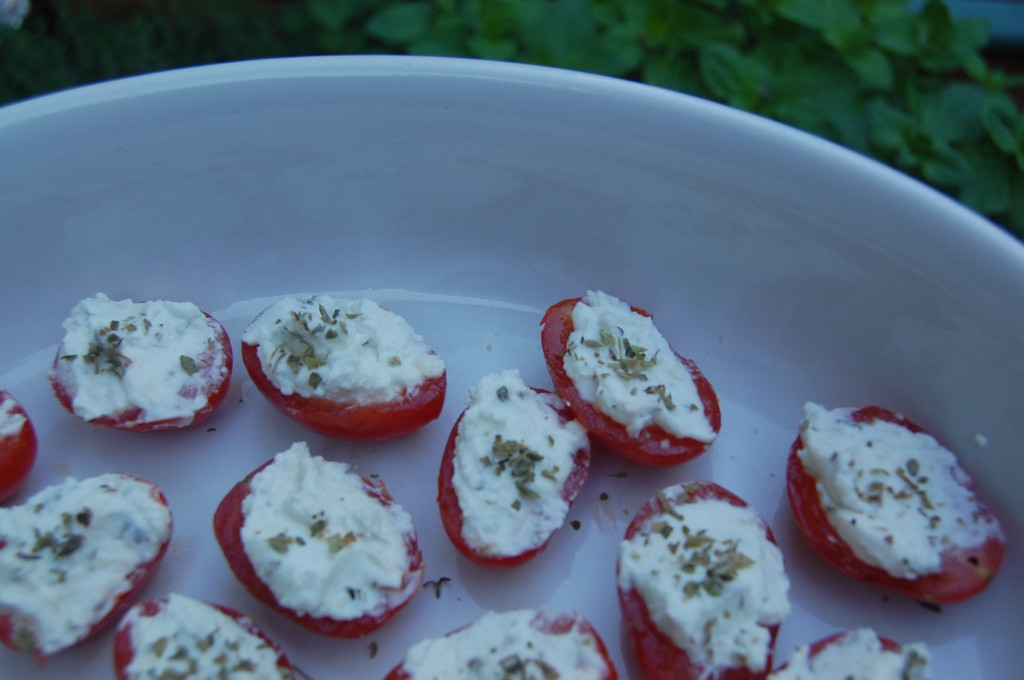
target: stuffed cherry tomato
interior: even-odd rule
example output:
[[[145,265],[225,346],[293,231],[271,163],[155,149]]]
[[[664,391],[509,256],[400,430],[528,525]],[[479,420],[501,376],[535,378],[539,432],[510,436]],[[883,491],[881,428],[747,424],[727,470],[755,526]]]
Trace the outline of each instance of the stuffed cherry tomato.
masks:
[[[468,406],[455,423],[442,458],[438,498],[444,528],[453,544],[466,556],[484,566],[509,567],[520,565],[540,553],[564,522],[569,509],[585,483],[590,463],[590,448],[586,433],[555,395],[525,386],[518,371],[511,370],[485,376],[469,395]]]
[[[765,521],[741,499],[712,482],[694,482],[667,487],[644,505],[631,521],[619,550],[617,585],[620,603],[637,664],[647,680],[750,680],[764,678],[770,670],[773,645],[780,622],[789,613],[788,582],[781,554]]]
[[[577,613],[560,613],[530,610],[521,610],[502,613],[489,612],[470,625],[439,638],[423,640],[409,649],[403,661],[386,676],[385,680],[433,680],[439,678],[571,678],[575,680],[616,680],[618,675],[602,640],[592,625]]]
[[[144,680],[169,678],[185,680],[191,678],[253,678],[283,680],[293,680],[296,675],[288,659],[251,619],[238,611],[218,605],[210,604],[177,594],[164,598],[145,601],[135,605],[125,614],[118,626],[114,642],[114,664],[116,680]]]
[[[958,464],[955,455],[907,419],[877,406],[828,410],[816,404],[807,404],[801,431],[791,449],[787,470],[787,487],[790,504],[798,525],[812,547],[844,575],[899,592],[924,602],[940,604],[961,601],[983,590],[1000,567],[1005,550],[1005,540],[998,520],[977,497],[970,480]]]
[[[165,497],[158,487],[127,474],[106,474],[80,481],[71,479],[33,495],[24,505],[0,509],[0,642],[14,649],[36,655],[40,660],[82,641],[117,619],[130,605],[164,556],[171,536],[172,516]]]
[[[252,595],[309,630],[328,636],[351,638],[363,636],[382,626],[404,607],[422,585],[424,568],[416,534],[410,516],[393,500],[382,483],[356,475],[348,465],[311,456],[307,445],[301,442],[280,453],[233,488],[222,501],[214,515],[215,536],[234,574]]]
[[[7,500],[20,488],[33,468],[37,454],[37,439],[31,421],[21,405],[6,391],[0,390],[0,502]]]
[[[673,350],[646,313],[604,293],[591,291],[585,297],[561,301],[548,309],[542,320],[542,349],[555,388],[594,439],[626,460],[640,465],[662,467],[680,464],[704,452],[717,436],[722,423],[717,394],[693,361],[682,357]]]
[[[785,665],[770,675],[768,680],[928,680],[931,676],[931,657],[926,645],[919,643],[902,645],[890,639],[880,637],[872,630],[865,627],[833,634],[812,644],[798,647]]]
[[[266,309],[249,325],[242,337],[242,359],[254,384],[275,407],[316,432],[334,437],[368,441],[386,439],[404,435],[421,427],[440,416],[446,389],[445,364],[403,318],[368,300],[339,300],[323,294],[306,298],[283,298]]]
[[[226,397],[230,381],[233,357],[229,338],[220,323],[191,303],[159,301],[135,302],[131,300],[114,301],[102,294],[79,302],[64,323],[66,333],[55,358],[49,377],[57,399],[71,413],[92,424],[132,431],[147,431],[182,428],[199,423],[208,418]]]

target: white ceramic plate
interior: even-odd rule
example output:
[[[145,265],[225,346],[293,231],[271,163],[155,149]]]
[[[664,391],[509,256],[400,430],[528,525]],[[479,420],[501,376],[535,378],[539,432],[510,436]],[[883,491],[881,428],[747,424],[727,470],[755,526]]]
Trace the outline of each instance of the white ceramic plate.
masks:
[[[900,641],[925,640],[935,652],[936,679],[1016,678],[1024,664],[1024,584],[1021,559],[1024,467],[1024,247],[997,228],[914,181],[825,142],[759,118],[667,91],[571,72],[486,62],[389,57],[343,57],[261,61],[162,73],[57,94],[0,109],[0,348],[0,385],[24,403],[39,431],[41,459],[17,501],[65,477],[128,470],[164,486],[176,515],[174,543],[144,596],[181,592],[248,611],[311,678],[381,678],[412,642],[464,625],[488,609],[529,607],[576,608],[597,625],[625,677],[638,677],[624,649],[613,576],[616,546],[633,511],[663,484],[710,477],[746,498],[770,520],[784,550],[793,583],[793,615],[783,624],[776,657],[838,629],[866,625]],[[229,400],[208,424],[180,432],[136,435],[90,427],[60,409],[44,377],[72,305],[99,290],[118,298],[192,300],[224,322],[236,345],[246,323],[276,296],[314,292],[369,296],[405,316],[448,362],[449,394],[441,420],[398,442],[354,446],[314,435],[271,409],[237,363]],[[649,310],[675,347],[698,362],[723,400],[723,433],[707,455],[669,471],[643,470],[598,454],[586,489],[569,516],[580,528],[564,527],[541,557],[514,572],[490,572],[459,558],[443,534],[435,502],[436,474],[444,441],[470,387],[485,373],[515,366],[536,386],[549,386],[540,350],[538,322],[549,303],[599,288]],[[783,492],[785,458],[808,399],[832,406],[876,403],[906,413],[955,449],[1007,526],[1010,548],[1003,572],[984,594],[938,613],[837,575],[807,548],[793,523]],[[213,540],[210,517],[223,494],[245,474],[296,440],[307,440],[314,452],[380,475],[417,522],[430,580],[450,579],[437,593],[428,587],[389,626],[361,641],[340,641],[310,635],[256,602],[236,583]],[[111,631],[38,667],[22,654],[0,650],[4,678],[112,678]]]

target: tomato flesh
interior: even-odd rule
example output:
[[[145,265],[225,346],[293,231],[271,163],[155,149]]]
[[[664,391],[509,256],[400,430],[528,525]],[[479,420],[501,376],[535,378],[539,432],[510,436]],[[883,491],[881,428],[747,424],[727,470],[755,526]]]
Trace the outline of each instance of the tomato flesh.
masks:
[[[234,620],[246,631],[262,639],[264,643],[278,653],[277,668],[287,674],[281,677],[293,677],[293,669],[287,656],[281,651],[280,646],[270,639],[249,617],[234,609],[216,604],[209,604]],[[135,651],[132,640],[132,631],[130,623],[119,626],[114,639],[114,648],[113,655],[116,680],[129,680],[128,669],[135,656]],[[141,609],[141,615],[147,617],[157,616],[167,605],[166,598],[146,600],[135,605]]]
[[[772,651],[780,624],[766,625],[770,638],[767,655],[762,671],[755,671],[743,666],[725,667],[710,669],[695,661],[685,649],[677,646],[670,636],[661,630],[652,618],[643,596],[634,588],[624,588],[620,583],[618,590],[620,607],[628,629],[628,637],[636,660],[645,680],[759,680],[766,677],[771,667]],[[669,493],[664,494],[667,500],[673,501],[684,493],[692,500],[709,499],[724,501],[738,507],[748,507],[747,503],[731,492],[713,482],[697,481],[678,486],[681,492],[676,497]],[[651,524],[669,513],[660,495],[646,502],[635,515],[625,532],[625,541],[639,534],[651,531]],[[765,535],[772,544],[776,542],[771,528],[764,524]]]
[[[0,502],[7,500],[20,489],[34,466],[37,456],[37,437],[32,423],[24,409],[7,391],[0,390],[0,406],[13,402],[9,412],[21,416],[25,419],[21,427],[16,433],[0,438]]]
[[[563,360],[569,337],[573,330],[572,311],[582,298],[573,298],[559,302],[549,308],[542,319],[542,348],[548,370],[556,390],[591,436],[599,443],[620,457],[634,464],[651,467],[669,467],[691,460],[705,451],[711,443],[695,439],[671,435],[656,425],[650,425],[633,437],[624,426],[603,413],[593,404],[585,400],[565,370]],[[706,417],[716,435],[721,429],[721,414],[717,395],[710,383],[692,360],[683,357],[676,353],[677,357],[687,369],[695,383]],[[650,317],[645,311],[634,307],[634,312]]]
[[[443,525],[450,540],[461,553],[473,561],[484,566],[499,568],[512,568],[527,562],[545,549],[553,536],[549,536],[540,545],[515,555],[494,555],[469,545],[462,534],[464,515],[453,483],[456,443],[459,425],[462,419],[461,414],[453,426],[444,451],[438,481],[438,501]],[[577,450],[574,455],[573,468],[568,477],[562,490],[562,498],[571,506],[582,490],[588,475],[591,455],[588,445]],[[572,420],[572,413],[564,407],[558,411],[563,423]],[[533,388],[537,392],[542,393],[545,391]]]
[[[208,419],[224,400],[228,393],[233,362],[233,354],[229,337],[221,324],[208,314],[203,312],[215,334],[215,346],[202,353],[196,360],[200,374],[207,378],[201,391],[206,398],[205,403],[192,414],[178,418],[147,420],[144,412],[139,407],[132,407],[120,412],[106,414],[86,421],[97,426],[136,432],[147,432],[182,428],[198,424]],[[67,387],[61,381],[55,369],[50,376],[52,389],[58,401],[65,409],[74,415],[73,397]],[[59,347],[52,366],[56,369],[64,353]],[[187,394],[182,396],[194,397],[195,393]]]
[[[982,545],[968,548],[954,546],[943,552],[940,571],[910,579],[894,576],[883,569],[860,559],[832,526],[817,487],[817,480],[805,468],[798,454],[803,447],[802,438],[798,436],[790,450],[786,474],[789,503],[798,526],[813,549],[839,572],[851,578],[873,584],[930,604],[949,604],[965,600],[985,589],[999,568],[1005,553],[1005,540],[999,535],[990,536]],[[855,422],[868,423],[881,420],[900,425],[913,432],[923,432],[921,428],[905,417],[875,405],[855,410],[851,415]],[[991,511],[979,503],[978,512],[991,518]]]
[[[412,533],[404,537],[409,562],[400,588],[395,590],[395,598],[388,607],[351,619],[336,619],[328,617],[316,617],[300,613],[281,604],[269,587],[258,575],[244,548],[241,533],[246,518],[241,505],[251,491],[250,480],[273,461],[269,461],[249,475],[231,489],[218,506],[213,519],[214,534],[232,571],[245,588],[256,598],[305,628],[321,635],[343,638],[357,638],[367,635],[387,623],[410,601],[415,590],[410,587],[413,583],[422,582],[424,575],[423,559],[416,534]],[[363,486],[368,494],[386,507],[394,501],[383,484],[363,477]],[[397,597],[406,590],[411,594],[403,599]]]
[[[395,400],[368,404],[335,401],[322,397],[305,397],[296,393],[286,395],[276,386],[265,372],[258,355],[258,346],[242,342],[242,361],[250,377],[261,393],[280,411],[314,431],[327,436],[358,441],[381,441],[411,433],[439,417],[442,409],[446,391],[446,373],[425,380]]]

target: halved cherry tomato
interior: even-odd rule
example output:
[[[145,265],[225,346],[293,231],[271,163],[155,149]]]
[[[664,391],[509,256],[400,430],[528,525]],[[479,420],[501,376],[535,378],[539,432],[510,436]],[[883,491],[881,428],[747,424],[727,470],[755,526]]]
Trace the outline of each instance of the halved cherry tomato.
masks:
[[[986,587],[1000,567],[1005,551],[1005,539],[998,531],[980,545],[971,547],[951,546],[942,555],[941,568],[936,572],[913,578],[903,578],[892,575],[883,568],[868,563],[859,558],[833,527],[823,503],[815,477],[806,470],[798,454],[804,445],[802,437],[798,436],[791,447],[787,467],[787,493],[792,511],[799,527],[813,549],[835,568],[846,576],[898,592],[925,603],[944,604],[959,602],[977,594]],[[850,415],[854,422],[868,424],[880,420],[895,424],[915,433],[923,432],[922,428],[903,416],[878,406],[868,406],[851,410]],[[994,520],[991,510],[979,501],[976,510],[978,516]]]
[[[187,647],[189,640],[196,640],[208,649],[214,645],[226,645],[230,648],[238,649],[241,636],[256,638],[256,645],[267,648],[274,657],[268,665],[256,666],[251,658],[223,658],[214,660],[226,674],[220,677],[235,677],[234,670],[256,678],[272,677],[278,680],[291,680],[296,677],[291,663],[280,647],[265,634],[250,617],[234,609],[217,604],[193,601],[200,608],[208,608],[229,617],[242,629],[238,639],[238,631],[230,631],[217,627],[210,629],[198,627],[202,619],[188,617],[182,637],[178,637],[178,629],[172,629],[164,637],[158,638],[158,643],[164,648],[156,655],[169,658],[201,656],[206,650],[198,649],[193,653]],[[114,639],[114,667],[116,680],[140,680],[151,677],[149,668],[132,674],[129,669],[136,656],[135,626],[143,618],[159,617],[168,609],[170,601],[167,597],[140,602],[130,609],[121,620]],[[179,677],[173,670],[157,677]],[[240,662],[246,663],[240,669],[236,668]]]
[[[438,482],[438,501],[443,525],[450,540],[461,553],[478,564],[499,568],[511,568],[527,562],[545,549],[554,534],[549,534],[541,543],[530,549],[513,555],[495,554],[470,545],[463,536],[464,515],[453,482],[455,463],[455,456],[459,427],[465,412],[456,421],[449,436],[442,459]],[[561,490],[561,497],[571,506],[582,490],[588,475],[591,456],[589,442],[576,451],[573,458],[573,467]],[[556,411],[562,423],[571,421],[574,415],[564,406]],[[537,388],[531,388],[540,395],[548,392]]]
[[[741,665],[710,668],[697,661],[687,650],[679,646],[653,619],[643,595],[634,587],[624,587],[620,580],[617,587],[620,604],[634,656],[646,680],[760,680],[765,678],[771,667],[772,650],[779,630],[779,623],[765,626],[769,639],[762,670],[756,671]],[[638,535],[657,531],[657,523],[676,512],[672,506],[681,503],[690,503],[704,499],[722,501],[737,507],[748,508],[748,504],[736,495],[713,482],[696,481],[667,487],[640,508],[629,525],[625,534],[626,541]],[[776,541],[770,527],[762,521],[765,536],[773,545]]]
[[[397,437],[413,432],[439,417],[442,409],[447,385],[446,374],[425,379],[422,383],[395,400],[368,404],[335,401],[319,396],[305,397],[295,392],[286,395],[271,381],[264,371],[258,355],[258,346],[243,342],[241,346],[242,360],[253,382],[262,394],[279,410],[314,431],[328,436],[359,441],[378,441]]]
[[[14,558],[42,564],[48,550],[53,553],[52,565],[63,574],[59,578],[47,576],[45,586],[37,577],[30,585],[29,576],[22,574],[20,583],[8,583],[7,587],[53,588],[58,590],[56,600],[64,597],[63,592],[75,596],[76,574],[82,569],[98,568],[108,570],[115,567],[105,559],[102,546],[93,547],[91,541],[106,539],[122,542],[133,546],[142,542],[141,527],[126,526],[125,521],[117,516],[99,516],[88,506],[48,507],[46,511],[57,514],[61,525],[50,531],[37,530],[31,544],[8,544],[8,538],[0,536],[0,552],[7,550],[18,551]],[[170,541],[173,523],[166,497],[160,488],[131,474],[121,473],[75,482],[82,485],[103,478],[120,477],[145,486],[150,498],[166,508],[166,521],[153,555],[116,576],[123,581],[121,586],[87,594],[108,598],[96,603],[87,620],[64,620],[65,625],[84,630],[58,647],[45,646],[39,639],[35,621],[29,612],[17,612],[5,599],[5,586],[0,586],[0,643],[18,651],[34,654],[42,664],[52,654],[88,639],[121,617],[145,586],[166,553]],[[99,503],[115,486],[104,479],[95,494]],[[38,500],[44,491],[39,493],[21,507],[42,507],[45,503]],[[77,555],[91,556],[86,564],[67,565]],[[13,511],[19,508],[8,508],[0,511]],[[136,514],[142,509],[135,503]]]
[[[413,598],[424,578],[424,568],[422,555],[415,532],[407,533],[403,538],[408,560],[400,588],[386,591],[386,606],[349,619],[318,617],[296,611],[280,603],[268,584],[258,574],[244,546],[242,531],[247,518],[242,505],[251,492],[251,483],[254,477],[273,463],[273,459],[255,470],[231,489],[218,506],[213,522],[215,536],[231,569],[244,587],[256,598],[305,628],[319,634],[332,637],[353,638],[365,636],[387,623]],[[362,489],[370,497],[389,510],[395,502],[383,482],[362,477]]]
[[[432,653],[431,663],[446,662],[451,664],[447,674],[437,677],[499,677],[534,677],[530,672],[535,670],[540,673],[536,677],[552,678],[563,677],[543,659],[536,658],[530,644],[525,640],[516,639],[512,633],[520,615],[530,616],[529,627],[546,636],[561,636],[570,635],[582,637],[586,642],[573,646],[584,649],[593,648],[600,660],[592,659],[594,663],[584,668],[573,668],[572,678],[582,680],[617,680],[618,673],[602,639],[590,622],[576,612],[566,613],[524,610],[517,612],[496,613],[489,612],[472,624],[446,634],[443,641],[451,641],[457,647],[453,655],[442,649],[443,659]],[[466,644],[474,638],[460,638],[461,633],[475,628],[480,629],[484,624],[501,630],[500,637],[492,642],[485,640],[479,641],[479,647],[466,648]],[[410,680],[411,676],[403,661],[390,671],[384,680]]]
[[[223,326],[207,313],[203,311],[207,324],[214,335],[214,344],[192,358],[193,362],[187,369],[191,374],[199,376],[199,387],[185,385],[180,393],[184,397],[191,399],[199,395],[205,397],[203,404],[192,413],[176,418],[153,418],[137,405],[123,410],[87,419],[90,424],[127,431],[146,432],[182,428],[198,424],[208,419],[226,398],[230,384],[233,361],[233,354],[230,340]],[[55,396],[64,408],[75,415],[73,388],[66,384],[59,369],[61,362],[74,358],[67,356],[63,343],[58,349],[49,377]]]
[[[665,467],[677,465],[698,456],[708,448],[709,443],[692,438],[681,438],[670,434],[657,425],[650,425],[639,432],[638,436],[631,436],[625,426],[603,413],[594,405],[584,399],[564,368],[563,360],[569,337],[574,328],[572,311],[582,298],[573,298],[556,303],[548,309],[542,319],[542,348],[548,369],[557,392],[596,441],[624,459],[638,465],[654,467]],[[713,431],[717,433],[721,427],[721,414],[716,392],[694,362],[675,353],[690,374],[696,386],[704,412]],[[635,313],[651,317],[645,310],[631,307]]]
[[[924,680],[929,667],[927,652],[921,645],[912,645],[907,647],[887,637],[879,636],[871,629],[864,628],[854,630],[838,631],[812,643],[804,648],[799,649],[789,661],[770,675],[768,680],[784,680],[792,677],[811,680],[811,676],[806,676],[803,665],[810,661],[812,677],[816,677],[814,659],[824,652],[845,646],[866,644],[881,652],[906,653],[903,668],[893,669],[895,673],[892,678],[898,677],[902,680]],[[849,680],[867,679],[872,680],[880,680],[871,671],[873,666],[871,652],[865,653],[853,660],[857,667],[847,669]],[[824,674],[828,677],[833,677],[835,672],[840,671],[830,663]],[[799,658],[796,675],[792,674],[794,669],[789,667]]]
[[[3,432],[5,421],[13,424],[15,420],[21,420],[21,424],[6,434],[0,434],[0,502],[7,500],[20,488],[33,468],[37,454],[37,438],[31,421],[22,406],[6,391],[0,389],[0,432]]]

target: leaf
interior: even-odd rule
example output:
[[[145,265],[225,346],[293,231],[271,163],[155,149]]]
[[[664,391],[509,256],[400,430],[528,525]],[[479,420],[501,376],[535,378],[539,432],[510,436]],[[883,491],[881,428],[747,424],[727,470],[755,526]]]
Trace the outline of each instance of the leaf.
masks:
[[[1021,131],[1024,127],[1021,121],[1021,115],[1013,101],[1006,93],[1002,92],[987,96],[981,108],[981,123],[998,150],[1008,154],[1019,153],[1022,148],[1022,138]]]
[[[853,70],[865,86],[872,89],[887,90],[892,88],[894,80],[893,69],[888,57],[879,48],[867,47],[855,51],[847,52],[844,56],[844,60]]]
[[[787,19],[805,27],[818,30],[823,29],[826,23],[826,4],[820,0],[776,0],[775,10],[779,15]]]
[[[823,39],[830,45],[842,51],[856,50],[859,46],[868,42],[862,14],[853,0],[822,0],[825,11],[825,21],[822,31]]]
[[[341,28],[358,7],[355,3],[333,0],[306,0],[305,5],[309,14],[322,29],[335,30]]]
[[[431,4],[424,2],[394,4],[385,8],[372,17],[366,24],[365,29],[370,35],[386,43],[393,44],[406,44],[423,34],[426,30],[434,10]]]
[[[912,125],[910,119],[907,114],[881,99],[876,99],[869,102],[867,106],[867,117],[872,143],[884,150],[900,149],[904,146],[906,130]]]
[[[961,201],[983,214],[991,215],[1007,211],[1010,207],[1011,199],[1013,192],[1009,170],[1001,159],[975,159],[972,173],[965,180],[959,195]]]
[[[702,48],[698,54],[699,73],[708,89],[715,97],[734,106],[750,110],[754,109],[759,97],[754,63],[746,58],[735,46],[723,43],[710,43]]]
[[[517,44],[512,39],[498,38],[474,37],[469,40],[469,47],[472,55],[479,58],[495,60],[510,60],[515,56],[518,50]]]
[[[985,94],[982,88],[974,84],[961,82],[953,82],[934,92],[930,93],[923,98],[918,116],[919,129],[922,134],[949,142],[958,142],[978,134],[981,130],[980,116]]]

